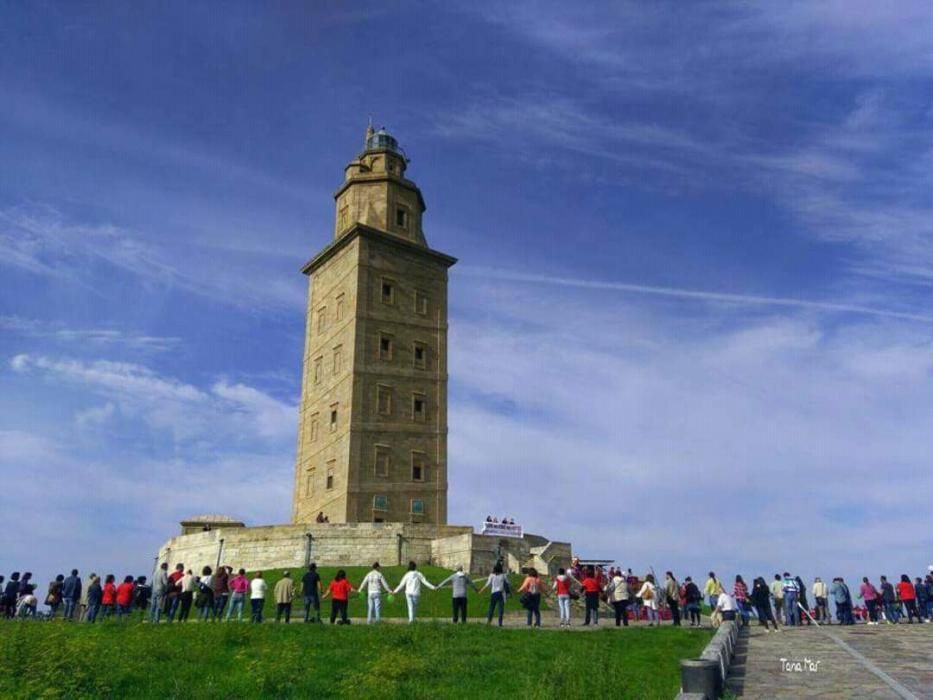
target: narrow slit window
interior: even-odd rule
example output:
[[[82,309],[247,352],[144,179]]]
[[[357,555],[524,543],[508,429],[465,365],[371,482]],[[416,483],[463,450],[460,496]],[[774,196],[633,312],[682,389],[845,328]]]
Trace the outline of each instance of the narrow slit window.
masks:
[[[413,481],[424,481],[426,477],[426,468],[424,455],[419,453],[412,453],[411,472],[411,477]]]
[[[393,305],[395,298],[395,287],[393,282],[389,280],[383,279],[381,286],[381,298],[383,303]]]
[[[423,344],[417,342],[413,344],[413,366],[417,369],[425,369],[427,364],[427,347]]]
[[[392,358],[393,345],[391,336],[381,334],[379,338],[379,359],[383,361],[390,361]]]
[[[392,396],[393,392],[391,386],[381,385],[377,385],[377,411],[379,415],[389,416],[392,412]]]
[[[412,416],[415,421],[424,422],[426,418],[427,410],[427,402],[425,396],[420,394],[414,394],[412,400]]]

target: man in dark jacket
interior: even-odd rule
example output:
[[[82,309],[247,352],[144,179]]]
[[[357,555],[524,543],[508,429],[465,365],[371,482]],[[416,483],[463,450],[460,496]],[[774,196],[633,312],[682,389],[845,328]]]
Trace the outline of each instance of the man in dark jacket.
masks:
[[[896,594],[893,585],[887,580],[886,576],[881,576],[880,581],[881,595],[884,608],[884,612],[886,620],[890,624],[898,622],[900,615],[900,606],[896,604]]]
[[[2,597],[2,601],[5,617],[11,619],[15,616],[16,604],[19,592],[20,582],[20,572],[12,572],[10,579],[7,583]]]
[[[73,569],[70,576],[65,579],[63,583],[62,594],[62,599],[64,606],[63,616],[66,621],[72,620],[76,609],[81,597],[82,587],[82,583],[77,569]]]
[[[87,599],[87,610],[85,616],[85,622],[94,623],[101,606],[102,598],[102,589],[99,578],[92,573],[89,580]]]
[[[321,597],[322,587],[321,578],[317,571],[317,567],[315,563],[311,563],[308,567],[308,571],[304,575],[302,581],[302,587],[305,605],[305,622],[321,622],[320,613]]]

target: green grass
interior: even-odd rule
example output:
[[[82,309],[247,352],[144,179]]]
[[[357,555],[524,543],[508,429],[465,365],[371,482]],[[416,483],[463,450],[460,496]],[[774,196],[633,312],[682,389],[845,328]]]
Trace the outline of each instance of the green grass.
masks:
[[[605,696],[642,699],[674,697],[679,686],[679,659],[698,655],[712,631],[670,627],[613,629],[583,632],[426,623],[411,626],[391,624],[377,626],[189,624],[185,625],[100,624],[96,625],[16,621],[0,622],[0,657],[8,661],[0,678],[0,698],[306,698],[462,698],[467,697],[568,698]]]
[[[451,588],[446,586],[438,592],[423,587],[418,613],[419,617],[430,618],[445,618],[451,614]],[[389,618],[407,618],[407,607],[404,592],[400,592],[391,603],[383,596],[382,616]],[[470,590],[468,598],[468,613],[471,618],[486,617],[490,595],[488,590],[479,596]],[[284,570],[264,570],[263,575],[270,586],[263,613],[267,618],[275,614],[273,591],[275,584],[280,578]],[[418,568],[432,584],[436,585],[448,577],[452,572],[446,569],[425,565]],[[407,571],[407,566],[385,566],[380,569],[393,590]],[[349,613],[351,617],[366,617],[366,601],[356,592],[349,601]],[[371,567],[343,567],[351,583],[357,587]],[[318,571],[321,576],[325,591],[339,567],[319,567]],[[506,600],[506,612],[522,611],[517,595],[511,595]],[[303,600],[299,597],[293,602],[293,615],[303,615]],[[306,569],[290,569],[291,576],[298,584]],[[511,575],[510,582],[514,592],[520,586],[523,576]],[[322,615],[329,616],[330,598],[322,602]],[[477,576],[473,581],[480,589],[486,578]],[[542,610],[549,609],[546,599],[542,604]],[[248,601],[243,615],[249,616]],[[193,608],[191,616],[196,616],[197,611]]]

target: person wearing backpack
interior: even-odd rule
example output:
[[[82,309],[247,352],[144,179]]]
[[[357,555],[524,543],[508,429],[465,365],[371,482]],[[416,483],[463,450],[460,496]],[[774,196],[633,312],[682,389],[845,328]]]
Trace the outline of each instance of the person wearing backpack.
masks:
[[[834,601],[838,617],[841,625],[854,625],[855,621],[852,612],[852,600],[850,592],[842,577],[834,577],[830,592]],[[826,620],[827,624],[830,621]]]
[[[49,619],[52,620],[56,615],[59,607],[62,601],[62,591],[65,578],[63,574],[59,574],[54,581],[49,583],[47,595],[44,603],[49,606]]]
[[[684,597],[686,602],[685,609],[688,615],[690,622],[690,626],[701,627],[701,604],[704,597],[695,582],[694,583],[691,576],[685,577],[684,590]]]
[[[658,590],[652,574],[647,574],[641,588],[636,596],[641,598],[646,611],[648,626],[654,625],[660,626],[660,615],[658,609]]]
[[[681,620],[679,608],[680,602],[680,588],[672,572],[667,570],[665,578],[665,591],[666,601],[671,613],[673,626],[681,626]]]
[[[208,622],[213,614],[214,605],[213,596],[213,573],[210,566],[205,566],[202,570],[202,574],[197,583],[197,594],[195,603],[198,610],[198,620]]]

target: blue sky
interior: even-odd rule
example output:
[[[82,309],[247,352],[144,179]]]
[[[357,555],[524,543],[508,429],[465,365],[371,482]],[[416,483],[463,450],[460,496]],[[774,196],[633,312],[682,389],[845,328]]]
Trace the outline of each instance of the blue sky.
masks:
[[[913,572],[933,562],[929,517],[931,420],[933,416],[933,189],[933,17],[925,3],[612,3],[571,9],[567,3],[217,3],[10,3],[0,33],[0,469],[6,478],[0,501],[9,534],[0,565],[51,574],[71,567],[141,573],[181,517],[200,512],[226,512],[256,524],[288,521],[306,288],[299,265],[329,242],[334,192],[371,116],[401,139],[428,204],[424,228],[430,245],[461,259],[451,274],[450,516],[455,523],[477,523],[489,512],[514,515],[532,530],[571,540],[583,554],[700,575],[709,568],[755,575],[785,568],[825,576]]]

